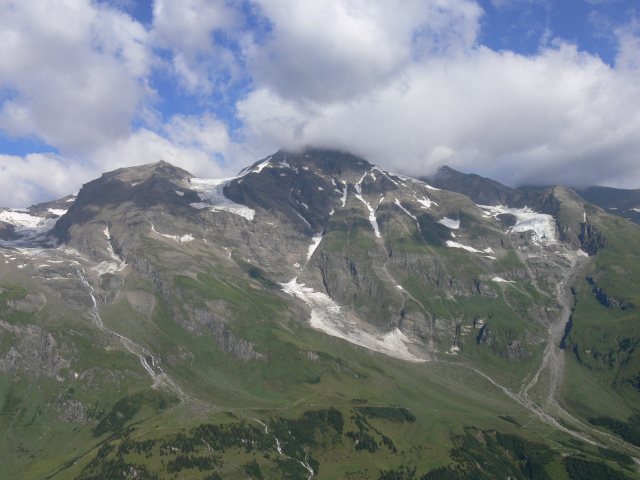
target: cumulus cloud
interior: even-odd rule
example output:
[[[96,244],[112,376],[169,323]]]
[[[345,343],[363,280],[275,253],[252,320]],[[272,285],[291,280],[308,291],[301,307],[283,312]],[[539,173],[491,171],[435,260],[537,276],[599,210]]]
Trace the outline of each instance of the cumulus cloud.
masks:
[[[231,83],[243,76],[237,61],[237,56],[230,47],[214,39],[214,35],[219,34],[227,39],[242,35],[239,30],[242,20],[239,10],[230,3],[222,0],[156,0],[153,9],[153,27],[151,34],[155,46],[168,50],[171,56],[170,62],[172,70],[183,89],[190,93],[211,94],[215,88],[224,90]]]
[[[86,171],[84,166],[68,161],[61,157],[50,154],[30,154],[23,157],[7,155],[0,155],[0,204],[4,207],[24,207],[39,202],[63,197],[77,191],[80,184],[78,180],[82,178],[90,179],[91,171]]]
[[[79,189],[81,185],[99,176],[104,172],[119,168],[157,162],[163,160],[183,168],[198,176],[208,178],[219,178],[233,176],[243,166],[253,161],[255,152],[241,145],[231,142],[225,124],[206,114],[200,117],[175,116],[168,121],[163,131],[159,133],[143,128],[127,136],[93,149],[89,160],[49,154],[32,154],[24,157],[0,155],[0,205],[7,207],[20,207],[65,196]],[[225,157],[236,158],[240,163],[222,161]]]
[[[394,64],[390,61],[387,79],[364,81],[359,94],[323,95],[315,93],[332,91],[334,79],[315,76],[316,85],[296,87],[289,78],[273,76],[237,105],[251,139],[267,147],[278,145],[294,148],[310,145],[347,149],[386,167],[414,175],[425,175],[445,163],[467,171],[479,172],[513,185],[521,183],[564,183],[577,186],[604,182],[621,185],[631,172],[640,173],[636,156],[640,148],[640,104],[638,76],[628,74],[637,67],[638,38],[630,26],[618,31],[621,47],[616,67],[612,68],[596,56],[579,51],[577,46],[556,39],[534,56],[524,56],[507,51],[499,52],[465,41],[444,53],[438,52]],[[312,36],[325,37],[324,27],[305,29],[300,38],[285,34],[293,60],[302,55],[296,48],[309,51],[304,45],[314,43]],[[374,69],[386,64],[383,59],[355,61],[360,45],[355,44],[352,70],[348,78],[366,77]],[[392,31],[399,21],[390,10],[376,19],[379,31]],[[474,30],[462,22],[454,22],[457,12],[449,15],[452,26],[449,34],[455,38]],[[284,64],[287,72],[289,61],[266,55],[274,72]],[[330,71],[342,69],[341,63],[332,64],[319,53],[319,65]],[[414,45],[407,40],[397,42],[410,52]],[[415,24],[407,23],[404,31],[409,33]],[[265,49],[271,53],[275,47],[266,45]],[[425,20],[414,12],[413,19]],[[347,64],[348,51],[341,59]],[[315,64],[315,56],[306,61]],[[307,74],[314,74],[314,68],[309,68]]]
[[[35,137],[62,150],[75,153],[84,153],[94,145],[119,138],[130,133],[131,123],[141,103],[152,94],[146,81],[155,59],[146,44],[147,33],[142,26],[123,13],[82,0],[72,2],[54,1],[23,0],[19,2],[3,2],[0,17],[0,85],[4,91],[0,108],[0,130],[13,137]]]
[[[295,148],[305,145],[331,146],[348,149],[389,168],[415,175],[428,173],[445,163],[469,171],[479,171],[511,184],[523,182],[564,182],[574,185],[613,180],[622,172],[634,167],[640,140],[636,134],[640,126],[640,105],[636,82],[612,69],[596,57],[577,52],[575,46],[563,44],[532,58],[481,48],[462,58],[440,59],[412,67],[400,78],[369,96],[350,102],[334,102],[310,106],[285,99],[268,89],[259,89],[238,106],[252,135],[260,142],[275,142]]]
[[[0,157],[0,205],[19,205],[67,194],[101,173],[118,167],[166,160],[202,176],[227,176],[280,148],[325,147],[349,150],[389,169],[414,175],[426,175],[443,164],[489,176],[509,184],[561,182],[577,186],[594,183],[633,187],[634,178],[639,178],[640,124],[640,29],[633,13],[625,25],[603,24],[598,31],[615,40],[619,51],[613,66],[548,33],[536,54],[526,56],[510,51],[494,51],[480,44],[484,13],[476,0],[402,0],[401,5],[383,0],[254,0],[250,2],[227,0],[154,0],[151,23],[144,25],[127,14],[127,1],[0,1],[0,136],[36,139],[60,153]],[[169,84],[179,85],[180,94],[170,99],[161,97]],[[525,8],[532,0],[523,0],[510,5]],[[187,100],[182,114],[176,98]]]
[[[252,51],[253,75],[258,84],[268,87],[281,96],[298,100],[344,100],[366,94],[376,87],[387,84],[409,65],[426,56],[436,54],[451,54],[474,44],[482,11],[476,3],[466,0],[406,0],[400,5],[384,1],[340,0],[322,0],[291,2],[287,0],[259,0],[263,13],[272,23],[272,34],[261,47]]]

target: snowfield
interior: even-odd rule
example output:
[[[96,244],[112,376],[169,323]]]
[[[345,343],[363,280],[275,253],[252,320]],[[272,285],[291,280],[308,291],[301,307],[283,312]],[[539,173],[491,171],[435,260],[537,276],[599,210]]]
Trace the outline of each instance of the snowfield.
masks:
[[[417,201],[424,206],[422,208],[430,209],[432,204],[438,206],[438,204],[429,199],[425,197],[424,197],[421,199],[414,197],[416,201]]]
[[[460,225],[460,221],[445,217],[441,219],[437,222],[451,229],[459,229]]]
[[[199,209],[203,209],[207,208],[213,211],[224,211],[238,215],[243,217],[252,222],[255,215],[255,211],[243,205],[234,202],[224,196],[223,191],[224,186],[238,177],[223,179],[209,179],[193,178],[189,180],[192,187],[198,194],[203,201],[189,204],[194,208]],[[268,159],[260,166],[268,164]]]
[[[355,194],[356,198],[358,198],[361,202],[365,204],[369,211],[369,220],[374,230],[376,237],[381,238],[381,236],[375,215],[375,211],[367,201],[359,194]]]
[[[484,217],[496,217],[501,214],[510,214],[516,216],[516,224],[508,229],[509,232],[522,232],[533,231],[533,241],[540,244],[549,245],[557,243],[556,235],[555,222],[552,216],[547,214],[538,213],[527,207],[521,208],[512,208],[501,206],[494,206],[476,205],[484,211]]]
[[[34,246],[34,242],[44,241],[47,235],[54,227],[59,217],[51,218],[46,218],[29,214],[29,213],[15,209],[8,209],[0,212],[0,221],[13,225],[16,233],[23,238],[12,241],[0,241],[0,245],[7,247],[19,247]]]
[[[461,244],[450,240],[449,240],[447,242],[446,240],[446,245],[451,248],[458,248],[466,250],[473,253],[482,253],[482,252],[472,247],[464,245]]]
[[[506,280],[504,279],[496,276],[492,278],[492,281],[500,283],[516,283],[513,281]]]
[[[312,240],[314,242],[310,245],[308,250],[307,257],[307,261],[309,261],[322,240],[323,236],[322,232],[321,232],[312,237]]]
[[[159,232],[155,229],[154,225],[152,223],[151,228],[151,230],[157,234],[164,237],[169,238],[177,242],[178,243],[187,243],[192,241],[196,239],[190,234],[186,234],[181,236],[175,235],[163,234]]]
[[[290,282],[281,284],[283,291],[305,302],[311,309],[310,326],[329,335],[337,337],[359,346],[396,358],[412,362],[425,362],[426,360],[418,357],[410,352],[407,346],[413,343],[400,330],[396,329],[386,333],[364,331],[364,325],[350,321],[345,313],[329,296],[298,283],[295,277]]]

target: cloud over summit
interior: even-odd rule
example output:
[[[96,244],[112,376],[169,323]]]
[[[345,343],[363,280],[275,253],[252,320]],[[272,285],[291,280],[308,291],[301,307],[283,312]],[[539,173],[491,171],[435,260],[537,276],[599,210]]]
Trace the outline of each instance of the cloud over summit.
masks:
[[[520,183],[606,184],[638,188],[640,139],[640,27],[632,10],[622,22],[610,22],[608,34],[615,39],[615,61],[607,64],[596,54],[549,31],[535,54],[508,49],[496,50],[482,44],[488,7],[472,0],[406,0],[397,4],[381,1],[343,0],[300,1],[260,0],[249,2],[155,0],[146,20],[135,16],[135,4],[78,0],[72,2],[0,1],[0,135],[0,204],[13,206],[65,194],[105,170],[166,159],[200,175],[228,175],[278,148],[297,148],[308,145],[346,149],[387,168],[415,175],[425,174],[443,164],[486,175],[513,185]]]

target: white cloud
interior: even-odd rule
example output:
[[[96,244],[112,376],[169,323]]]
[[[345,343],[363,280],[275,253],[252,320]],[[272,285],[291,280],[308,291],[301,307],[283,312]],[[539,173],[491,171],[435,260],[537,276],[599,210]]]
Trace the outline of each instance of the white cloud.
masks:
[[[151,33],[154,45],[171,51],[171,67],[181,86],[189,93],[209,95],[215,88],[223,89],[242,75],[235,56],[228,47],[214,41],[214,34],[219,33],[228,36],[235,36],[241,20],[238,12],[231,3],[220,0],[184,0],[180,1],[164,0],[155,0],[153,11],[153,29]]]
[[[40,201],[44,201],[62,197],[77,191],[82,179],[86,181],[91,179],[90,174],[84,167],[51,154],[31,154],[24,157],[5,155],[0,155],[0,205],[7,207],[24,207]]]
[[[208,178],[230,177],[255,158],[254,152],[230,141],[224,125],[208,115],[201,117],[190,117],[178,116],[171,119],[166,126],[166,137],[146,129],[141,129],[128,136],[94,149],[87,159],[66,158],[52,154],[32,154],[25,157],[0,155],[0,205],[7,207],[24,207],[34,203],[62,197],[78,190],[85,183],[100,176],[103,172],[125,167],[153,163],[163,160],[185,169],[197,176]],[[216,159],[217,155],[236,160],[223,165]]]
[[[533,57],[526,57],[507,52],[498,53],[485,48],[473,49],[463,56],[439,57],[410,67],[398,78],[368,95],[351,101],[299,102],[281,97],[271,89],[258,89],[239,105],[239,111],[255,141],[267,144],[274,141],[295,148],[305,145],[320,145],[348,149],[386,167],[417,175],[427,172],[446,162],[455,167],[472,171],[480,171],[512,184],[523,181],[562,182],[571,184],[610,181],[637,168],[633,160],[640,148],[640,98],[637,94],[638,81],[611,68],[594,56],[578,52],[575,46],[562,44]]]
[[[0,129],[14,137],[35,137],[59,148],[78,154],[97,144],[114,140],[130,133],[132,120],[135,116],[141,103],[152,94],[145,81],[155,60],[146,43],[148,34],[142,26],[123,13],[82,0],[72,2],[26,0],[18,2],[4,2],[0,9],[0,87],[8,93],[0,108]]]
[[[369,93],[373,87],[385,84],[394,79],[404,68],[427,55],[452,53],[473,46],[479,26],[478,20],[483,11],[475,3],[467,0],[406,0],[400,5],[393,2],[367,0],[308,0],[293,2],[286,0],[258,0],[263,12],[272,23],[273,30],[260,49],[252,49],[253,74],[258,84],[268,87],[285,98],[325,101],[339,99],[343,100]]]
[[[0,204],[15,206],[67,194],[106,170],[165,159],[200,176],[226,176],[279,148],[297,148],[308,145],[347,149],[390,169],[421,175],[444,163],[513,184],[523,182],[605,183],[626,187],[640,177],[638,162],[640,119],[640,30],[636,19],[623,26],[605,26],[620,48],[613,68],[573,45],[543,40],[538,54],[529,56],[493,51],[476,43],[483,11],[474,0],[403,0],[401,4],[380,0],[255,0],[250,3],[221,0],[154,1],[152,25],[144,26],[119,9],[129,1],[0,1],[0,132],[18,138],[36,138],[62,153],[0,157]],[[181,107],[173,102],[162,115],[163,99],[149,86],[166,82],[169,75],[179,83],[190,113],[174,114]],[[221,97],[227,106],[236,102],[237,112],[207,113]]]

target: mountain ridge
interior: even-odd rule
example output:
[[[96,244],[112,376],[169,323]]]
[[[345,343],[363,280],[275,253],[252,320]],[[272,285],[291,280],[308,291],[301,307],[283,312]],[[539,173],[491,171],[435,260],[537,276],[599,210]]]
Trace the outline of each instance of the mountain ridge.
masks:
[[[544,434],[577,450],[597,463],[598,446],[638,455],[638,446],[593,427],[589,419],[612,414],[608,406],[616,404],[615,421],[625,421],[636,408],[637,359],[632,344],[640,335],[635,331],[640,233],[637,227],[592,205],[561,185],[537,194],[534,204],[507,204],[510,193],[494,183],[477,200],[496,198],[506,201],[483,203],[431,183],[387,172],[354,155],[312,148],[298,153],[280,151],[251,165],[231,179],[201,179],[164,162],[116,170],[84,185],[66,212],[46,204],[34,212],[34,222],[49,221],[47,232],[0,240],[4,262],[0,277],[0,386],[4,389],[1,450],[7,454],[4,476],[34,478],[56,461],[41,427],[51,420],[60,430],[69,427],[55,478],[91,478],[100,463],[145,478],[176,473],[200,479],[196,461],[226,478],[240,478],[257,468],[265,478],[337,478],[353,466],[362,478],[380,479],[393,466],[403,465],[428,479],[438,469],[477,468],[449,455],[474,427],[486,454],[497,429],[526,442],[546,442]],[[237,438],[224,425],[239,431],[236,446],[210,448],[217,441],[204,431],[225,431],[228,438]],[[563,456],[550,455],[540,469],[565,472]],[[503,457],[513,475],[527,477],[519,465]],[[521,429],[526,419],[536,428]],[[179,457],[183,470],[172,470]],[[438,431],[435,441],[423,434]],[[20,448],[34,455],[28,461]],[[477,178],[472,188],[484,189]]]

